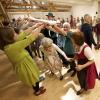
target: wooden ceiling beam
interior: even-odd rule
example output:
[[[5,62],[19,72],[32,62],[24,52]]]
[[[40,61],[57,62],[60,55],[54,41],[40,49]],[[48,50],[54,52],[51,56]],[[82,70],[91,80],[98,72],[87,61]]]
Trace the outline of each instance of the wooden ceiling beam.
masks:
[[[7,9],[7,10],[12,9],[20,9],[18,10],[23,9],[24,9],[26,8],[24,7],[22,8],[10,7],[8,8]],[[62,7],[57,8],[59,7],[57,7],[53,7],[55,8],[50,8],[51,9],[71,9],[66,7],[67,8],[63,7],[65,8]],[[28,6],[26,9],[31,9],[36,10],[33,8],[31,8],[31,6]],[[41,8],[37,7],[39,8],[35,8],[38,9],[43,9]],[[45,8],[48,9],[50,9],[48,8],[50,7]]]
[[[41,5],[43,4],[28,4],[16,3],[12,3],[11,6],[34,6],[47,7],[64,7],[62,8],[66,7],[71,8],[71,6],[67,5],[62,5],[52,4],[54,5],[46,4]]]
[[[31,10],[21,10],[17,9],[15,10],[7,10],[7,12],[48,12],[48,10],[41,10],[39,9],[35,10],[29,9]],[[65,9],[61,9],[59,10],[52,10],[52,12],[66,12],[70,10]]]

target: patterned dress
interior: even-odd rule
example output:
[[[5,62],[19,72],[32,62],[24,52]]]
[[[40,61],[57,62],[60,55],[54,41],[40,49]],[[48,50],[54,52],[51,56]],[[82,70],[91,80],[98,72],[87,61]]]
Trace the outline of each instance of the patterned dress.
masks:
[[[62,63],[61,59],[60,59],[58,54],[57,51],[59,52],[59,48],[58,50],[59,46],[58,48],[55,48],[55,44],[54,43],[51,47],[47,48],[44,49],[42,45],[40,48],[41,50],[44,54],[44,60],[46,65],[49,70],[55,73],[55,72],[59,70],[60,72],[62,65],[63,67]],[[61,52],[60,51],[60,53],[61,53]]]

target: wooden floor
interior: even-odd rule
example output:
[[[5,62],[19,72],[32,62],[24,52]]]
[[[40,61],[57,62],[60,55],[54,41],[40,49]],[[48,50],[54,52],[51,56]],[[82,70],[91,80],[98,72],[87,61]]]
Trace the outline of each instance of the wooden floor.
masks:
[[[76,76],[72,78],[71,78],[69,74],[65,74],[64,77],[65,78],[61,81],[54,76],[55,77],[51,77],[47,76],[46,77],[45,81],[43,81],[43,85],[45,86],[47,90],[46,93],[40,96],[34,96],[33,92],[31,87],[28,87],[20,81],[18,80],[11,64],[8,60],[4,53],[0,52],[0,100],[100,100],[100,81],[98,80],[96,81],[96,85],[94,89],[80,96],[77,96],[76,94],[76,90],[80,89],[79,88],[78,82]],[[95,54],[96,62],[98,71],[99,73],[100,65],[100,50],[97,51],[93,50]],[[66,71],[66,69],[63,69],[63,73],[67,72]]]

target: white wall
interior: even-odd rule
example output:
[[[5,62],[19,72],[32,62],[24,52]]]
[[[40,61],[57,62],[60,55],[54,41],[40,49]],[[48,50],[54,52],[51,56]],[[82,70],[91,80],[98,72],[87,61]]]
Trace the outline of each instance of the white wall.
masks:
[[[100,19],[100,1],[98,4],[98,10],[99,8],[98,12],[98,16]]]
[[[97,11],[98,13],[98,3],[99,2],[95,1],[94,2],[86,4],[84,4],[78,5],[80,4],[73,5],[72,9],[72,13],[74,17],[79,17],[77,16],[81,17],[85,15],[83,14],[90,14],[91,16],[95,16],[96,14]]]

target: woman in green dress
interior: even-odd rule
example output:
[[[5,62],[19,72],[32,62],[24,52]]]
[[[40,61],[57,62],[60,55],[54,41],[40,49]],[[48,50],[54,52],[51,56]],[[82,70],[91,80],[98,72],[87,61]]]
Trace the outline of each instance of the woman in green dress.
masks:
[[[25,49],[25,47],[26,47],[31,43],[38,37],[40,32],[43,27],[43,25],[37,25],[39,26],[34,29],[32,28],[34,27],[28,28],[25,32],[21,32],[18,36],[12,28],[8,27],[1,27],[0,30],[0,49],[2,49],[6,54],[13,65],[17,75],[19,79],[29,86],[32,86],[35,91],[35,95],[39,95],[45,92],[46,89],[42,88],[44,87],[39,87],[39,76],[40,74],[38,69],[34,61],[29,54]],[[31,33],[27,36],[26,37],[26,33]]]

